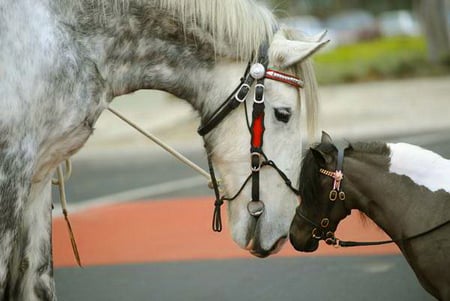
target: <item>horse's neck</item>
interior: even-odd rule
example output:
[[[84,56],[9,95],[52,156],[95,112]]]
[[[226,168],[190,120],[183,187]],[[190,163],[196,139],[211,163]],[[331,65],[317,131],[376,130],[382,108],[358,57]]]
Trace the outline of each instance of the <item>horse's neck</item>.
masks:
[[[443,190],[435,191],[440,188],[436,184],[425,186],[425,182],[420,182],[429,176],[428,168],[432,169],[450,172],[448,161],[435,154],[413,146],[404,145],[388,144],[390,151],[390,156],[373,154],[360,154],[355,157],[345,159],[344,171],[347,183],[344,187],[350,201],[350,206],[363,212],[372,219],[392,237],[401,237],[413,235],[432,227],[450,217],[450,193]]]
[[[195,100],[207,97],[207,93],[211,90],[212,78],[219,73],[215,64],[221,60],[215,57],[215,50],[222,45],[214,47],[211,37],[200,30],[186,29],[168,12],[158,7],[152,1],[124,0],[126,8],[121,11],[121,7],[112,7],[118,1],[98,1],[106,8],[98,7],[92,9],[82,8],[78,11],[70,11],[75,15],[80,15],[75,24],[73,33],[86,51],[86,56],[96,64],[101,75],[109,85],[114,96],[126,94],[139,89],[154,89],[166,91],[190,102],[198,109],[202,108]],[[81,0],[82,7],[88,1],[92,6],[92,1]]]

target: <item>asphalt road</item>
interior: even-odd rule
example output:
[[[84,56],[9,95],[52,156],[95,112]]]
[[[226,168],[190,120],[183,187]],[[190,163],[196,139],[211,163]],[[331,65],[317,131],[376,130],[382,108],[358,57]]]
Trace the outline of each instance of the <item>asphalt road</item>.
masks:
[[[211,300],[230,301],[243,300],[247,301],[306,300],[385,301],[395,300],[416,301],[434,300],[420,286],[402,256],[371,256],[369,257],[326,257],[258,259],[186,262],[157,263],[134,265],[108,266],[91,267],[83,269],[56,269],[55,274],[59,299],[67,301],[90,300],[101,301],[140,300],[171,301],[175,300],[192,301]]]
[[[421,288],[406,261],[400,255],[387,255],[385,256],[278,258],[256,259],[210,260],[162,263],[145,263],[137,265],[123,265],[88,267],[83,269],[73,268],[56,268],[55,273],[59,300],[183,300],[187,301],[212,300],[353,300],[406,300],[419,301],[434,300]],[[159,199],[212,194],[199,180],[189,187],[183,188],[177,187],[177,181],[196,176],[193,172],[165,154],[143,154],[137,156],[121,156],[88,160],[75,160],[73,176],[67,187],[69,200],[75,202],[89,201],[106,195],[105,199],[112,198],[119,192],[136,190],[137,188],[150,187],[147,194],[143,193],[136,199]],[[450,159],[450,131],[423,133],[406,137],[380,137],[380,140],[403,141],[421,145]],[[187,155],[205,168],[205,160],[203,152],[194,152]]]

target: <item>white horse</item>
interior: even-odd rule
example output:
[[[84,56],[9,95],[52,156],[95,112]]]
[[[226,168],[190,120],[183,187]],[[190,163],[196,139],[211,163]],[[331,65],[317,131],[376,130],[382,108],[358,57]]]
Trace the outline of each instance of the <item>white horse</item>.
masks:
[[[55,167],[80,149],[92,133],[95,122],[114,97],[142,89],[155,89],[167,91],[189,102],[205,122],[240,82],[240,78],[262,43],[268,43],[268,64],[275,72],[284,71],[288,83],[299,76],[304,82],[308,126],[313,129],[317,108],[316,85],[313,70],[307,58],[325,44],[321,36],[313,37],[297,36],[287,29],[279,29],[271,13],[251,0],[17,0],[0,1],[0,300],[55,300],[54,285],[52,273],[50,178]],[[251,197],[251,184],[243,185],[250,171],[250,135],[246,127],[244,106],[251,108],[251,100],[232,111],[204,137],[211,160],[221,176],[224,193],[229,197],[244,187],[234,200],[228,203],[230,229],[235,243],[258,256],[266,256],[276,251],[286,239],[298,199],[276,169],[264,166],[259,173],[259,195],[265,207],[260,217],[249,214],[247,206]],[[297,186],[300,166],[291,163],[300,161],[299,147],[301,143],[300,122],[300,91],[282,81],[265,80],[265,109],[263,154],[276,162],[278,169]],[[277,73],[279,78],[283,79],[283,73]]]

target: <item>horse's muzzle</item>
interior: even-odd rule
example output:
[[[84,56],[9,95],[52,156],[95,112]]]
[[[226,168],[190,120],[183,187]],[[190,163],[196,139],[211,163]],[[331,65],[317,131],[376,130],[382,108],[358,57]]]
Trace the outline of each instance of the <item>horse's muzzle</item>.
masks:
[[[280,251],[285,242],[286,242],[287,238],[288,237],[284,236],[280,238],[279,238],[272,247],[268,250],[263,249],[259,244],[255,244],[253,239],[250,241],[246,249],[253,255],[260,258],[264,258],[277,253]]]

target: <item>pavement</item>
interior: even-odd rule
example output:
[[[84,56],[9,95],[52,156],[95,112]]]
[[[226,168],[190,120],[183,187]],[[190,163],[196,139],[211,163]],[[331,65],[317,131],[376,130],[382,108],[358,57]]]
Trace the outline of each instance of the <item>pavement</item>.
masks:
[[[325,130],[335,138],[358,139],[369,140],[375,137],[389,137],[393,135],[405,135],[445,130],[450,128],[450,76],[426,78],[361,83],[319,87],[320,101],[319,130]],[[142,90],[130,95],[119,97],[112,102],[111,107],[128,117],[144,129],[158,136],[162,139],[181,149],[202,149],[202,139],[195,133],[199,123],[198,115],[188,103],[163,92]],[[137,151],[154,147],[151,142],[108,111],[105,111],[96,124],[96,130],[78,156],[90,156],[101,153],[103,155],[109,151]]]

